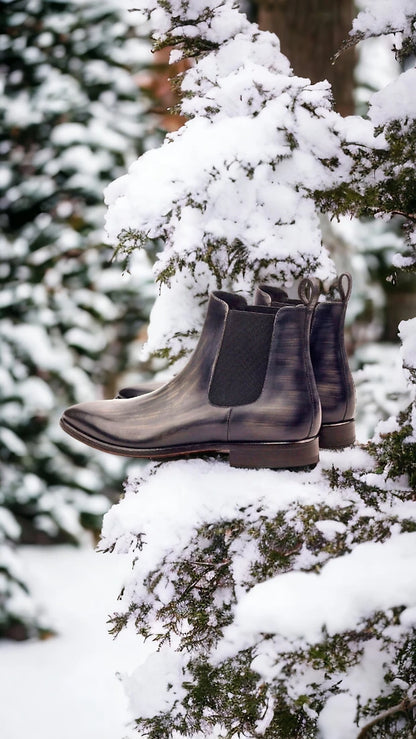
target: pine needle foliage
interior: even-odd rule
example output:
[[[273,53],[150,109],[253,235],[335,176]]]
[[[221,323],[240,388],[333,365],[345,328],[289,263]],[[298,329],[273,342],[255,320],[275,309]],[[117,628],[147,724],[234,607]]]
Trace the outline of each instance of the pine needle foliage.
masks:
[[[111,622],[115,635],[129,622],[135,624],[138,634],[158,645],[182,653],[185,665],[181,683],[184,696],[165,711],[151,718],[136,718],[138,730],[153,739],[169,726],[168,736],[196,737],[209,735],[221,725],[220,737],[248,736],[281,739],[319,735],[317,720],[329,696],[341,694],[346,676],[373,654],[384,654],[386,671],[380,700],[361,703],[357,693],[357,720],[363,722],[365,718],[404,699],[407,687],[414,684],[414,635],[400,623],[401,607],[378,611],[362,621],[354,630],[335,633],[324,631],[316,644],[301,640],[290,643],[278,635],[260,634],[249,647],[241,649],[232,656],[221,658],[219,646],[234,617],[234,610],[240,593],[280,574],[296,571],[319,573],[328,562],[352,552],[360,544],[389,541],[393,528],[396,534],[416,531],[415,521],[401,514],[397,503],[402,502],[404,512],[408,501],[416,497],[407,487],[388,489],[377,481],[376,466],[370,483],[367,465],[360,471],[341,473],[334,468],[327,473],[330,486],[321,503],[293,503],[273,515],[258,502],[240,508],[235,518],[222,519],[199,527],[187,541],[163,557],[140,585],[133,574],[130,600],[130,585],[123,595],[125,610],[113,615]],[[316,525],[325,520],[341,525],[335,537],[327,539]],[[270,678],[266,678],[255,669],[261,654],[270,658]],[[400,736],[404,716],[395,716],[386,723],[395,738]],[[146,547],[146,537],[139,536],[133,546],[140,550]],[[166,600],[166,592],[173,594]]]

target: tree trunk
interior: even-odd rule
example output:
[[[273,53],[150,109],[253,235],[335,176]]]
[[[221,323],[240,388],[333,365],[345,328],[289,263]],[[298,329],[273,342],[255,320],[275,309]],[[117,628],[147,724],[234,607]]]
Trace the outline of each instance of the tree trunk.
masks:
[[[258,14],[257,21],[261,29],[272,31],[280,38],[282,51],[289,59],[296,75],[310,78],[313,83],[326,78],[332,85],[336,109],[342,116],[354,113],[353,90],[353,71],[355,63],[354,49],[346,50],[334,65],[331,60],[333,56],[347,37],[351,28],[354,12],[352,0],[258,0]]]

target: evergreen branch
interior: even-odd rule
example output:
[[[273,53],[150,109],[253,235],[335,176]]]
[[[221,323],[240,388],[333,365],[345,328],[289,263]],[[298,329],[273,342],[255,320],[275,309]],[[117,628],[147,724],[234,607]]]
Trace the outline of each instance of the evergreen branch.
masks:
[[[185,599],[187,595],[192,589],[197,587],[198,583],[203,579],[207,572],[202,572],[192,580],[182,593],[178,596],[178,602],[179,602]],[[226,567],[232,560],[225,560],[218,563],[212,563],[208,564],[202,563],[206,570],[218,568],[218,569]]]
[[[357,739],[361,739],[367,735],[367,733],[371,728],[385,720],[387,718],[397,713],[406,712],[415,707],[416,707],[416,699],[410,700],[407,696],[401,703],[386,710],[377,716],[362,728],[357,736]]]
[[[416,214],[409,214],[400,210],[392,210],[390,215],[396,215],[401,216],[409,220],[413,223],[416,223]]]
[[[359,31],[355,33],[351,33],[351,35],[343,41],[340,47],[331,58],[331,64],[334,65],[342,54],[348,49],[369,38],[379,38],[388,34],[393,34],[398,32],[398,29],[388,28],[378,32],[371,32],[371,34],[367,33],[364,31]],[[392,50],[397,51],[396,47],[394,45]]]
[[[231,563],[233,561],[230,559],[226,559],[220,562],[208,562],[193,560],[187,560],[187,563],[192,565],[205,567],[206,569],[218,568],[222,567]],[[176,560],[172,564],[183,565],[184,564],[184,560]]]
[[[331,58],[331,64],[334,65],[342,54],[342,53],[366,38],[364,32],[358,32],[343,41],[340,47]],[[376,35],[384,35],[384,32],[379,34],[373,34]]]
[[[183,46],[183,57],[186,58],[197,56],[200,54],[218,49],[219,45],[215,42],[198,37],[192,39],[192,45],[190,42],[189,37],[184,34],[181,36],[168,33],[162,38],[156,41],[153,49],[157,51],[167,47]]]

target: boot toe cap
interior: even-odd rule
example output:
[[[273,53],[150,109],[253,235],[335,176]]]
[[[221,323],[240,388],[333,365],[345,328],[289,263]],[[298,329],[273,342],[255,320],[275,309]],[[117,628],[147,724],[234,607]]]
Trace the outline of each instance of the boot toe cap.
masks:
[[[111,443],[114,439],[115,432],[118,426],[117,419],[118,415],[117,410],[111,405],[114,403],[121,403],[124,401],[93,401],[70,406],[62,415],[60,422],[63,429],[68,433],[88,443],[88,440],[105,443]]]

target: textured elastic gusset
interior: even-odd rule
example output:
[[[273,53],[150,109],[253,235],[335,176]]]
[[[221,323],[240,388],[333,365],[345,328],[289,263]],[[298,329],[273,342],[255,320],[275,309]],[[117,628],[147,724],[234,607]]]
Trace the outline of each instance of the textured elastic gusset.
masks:
[[[254,402],[259,397],[262,390],[266,373],[274,322],[274,313],[243,311],[236,310],[229,313],[226,324],[222,342],[209,390],[209,399],[212,404],[220,406],[237,406]]]

